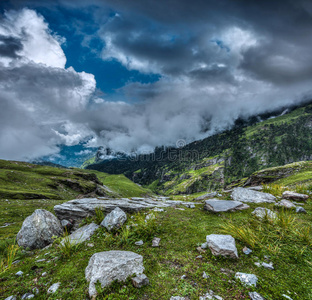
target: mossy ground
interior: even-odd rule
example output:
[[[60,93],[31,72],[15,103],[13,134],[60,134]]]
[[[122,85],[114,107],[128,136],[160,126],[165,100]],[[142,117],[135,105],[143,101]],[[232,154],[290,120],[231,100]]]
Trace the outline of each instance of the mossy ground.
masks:
[[[171,208],[157,214],[155,220],[149,221],[147,227],[138,230],[133,227],[127,233],[125,225],[142,221],[142,215],[134,215],[133,219],[129,217],[120,234],[109,234],[103,229],[98,230],[89,242],[82,243],[74,254],[69,258],[63,258],[56,245],[49,249],[29,252],[18,252],[17,259],[21,259],[20,263],[15,265],[0,276],[0,296],[21,295],[37,287],[41,293],[35,299],[88,299],[87,292],[88,285],[84,276],[84,271],[92,254],[103,251],[112,250],[127,250],[136,252],[144,257],[145,274],[149,277],[150,285],[136,290],[129,279],[126,283],[115,283],[111,286],[100,290],[100,294],[97,299],[167,299],[174,295],[184,296],[190,299],[197,299],[211,289],[225,299],[249,299],[248,292],[254,290],[258,291],[267,299],[282,299],[282,294],[288,295],[293,299],[312,299],[312,258],[311,247],[304,242],[299,241],[295,244],[287,244],[287,240],[268,239],[265,245],[255,247],[250,255],[243,254],[242,250],[246,243],[236,239],[236,243],[240,258],[236,260],[213,256],[209,250],[204,253],[200,253],[195,249],[205,241],[206,234],[221,233],[220,225],[225,224],[231,219],[236,225],[247,226],[255,218],[250,214],[255,206],[245,211],[220,214],[213,214],[203,211],[202,204],[193,209],[182,210]],[[0,229],[1,236],[9,235],[8,239],[10,243],[18,231],[24,218],[37,208],[43,208],[51,210],[58,201],[42,202],[38,200],[24,202],[28,205],[22,205],[23,201],[16,200],[2,201],[0,202],[1,216],[0,226],[5,222],[15,222],[15,224]],[[256,274],[259,279],[257,288],[247,288],[241,285],[234,277],[235,272],[242,272]],[[255,266],[253,262],[264,261],[265,254],[269,256],[274,265],[275,269],[271,270]],[[298,221],[311,223],[312,219],[311,213],[312,205],[310,201],[305,205],[308,215],[298,215]],[[47,289],[55,282],[62,282],[59,290],[54,295],[47,295]],[[160,248],[150,247],[153,236],[161,237]],[[143,246],[135,246],[134,242],[141,239],[145,242]],[[20,278],[14,274],[21,269],[25,275]],[[204,271],[210,276],[207,280],[201,277]],[[35,261],[43,257],[48,261],[38,263]],[[86,243],[93,243],[95,247],[88,247]],[[265,204],[269,208],[274,209],[272,204]],[[44,272],[49,274],[45,277],[40,276]],[[181,279],[181,275],[186,275],[186,279]],[[276,244],[281,250],[276,251]],[[226,269],[224,274],[220,269]],[[201,260],[196,257],[202,255]],[[289,213],[294,216],[294,212]]]

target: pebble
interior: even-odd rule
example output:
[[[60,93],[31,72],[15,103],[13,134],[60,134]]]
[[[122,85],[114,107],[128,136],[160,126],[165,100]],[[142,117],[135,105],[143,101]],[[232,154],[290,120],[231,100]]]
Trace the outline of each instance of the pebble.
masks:
[[[16,296],[12,296],[14,295],[10,296],[4,299],[7,300],[16,300],[17,299]]]
[[[21,298],[21,300],[27,299],[31,299],[35,297],[35,295],[30,293],[25,293]]]
[[[50,287],[47,292],[48,294],[53,293],[55,293],[58,289],[60,286],[60,282],[56,282],[58,283],[55,283],[51,286]]]
[[[149,280],[145,274],[140,274],[142,275],[138,275],[134,278],[132,278],[132,282],[134,287],[139,288],[143,287],[144,286],[149,284]]]
[[[155,237],[154,238],[152,242],[152,247],[159,247],[160,241],[162,239]]]
[[[206,242],[202,244],[201,247],[203,249],[207,249],[208,247],[208,243]]]
[[[266,299],[262,297],[259,293],[255,292],[249,292],[249,296],[251,299],[252,300],[264,300]]]
[[[185,274],[181,276],[181,279],[185,279],[187,276]]]
[[[46,259],[40,259],[35,261],[37,262],[37,263],[46,261]]]
[[[94,247],[94,244],[92,243],[88,243],[87,246],[90,247]]]
[[[208,276],[204,270],[202,277],[205,279],[209,278],[209,274]]]
[[[22,271],[19,271],[14,275],[21,276],[23,275],[23,272]]]
[[[302,207],[298,206],[297,208],[296,206],[296,213],[305,213],[306,214],[307,213],[306,210]]]
[[[252,251],[252,250],[246,247],[243,248],[243,253],[247,255],[249,255]]]
[[[145,243],[141,240],[136,242],[135,241],[135,245],[140,246],[144,244]]]
[[[39,289],[36,287],[35,286],[32,290],[33,293],[37,295],[38,293],[39,295]]]
[[[287,299],[292,300],[294,300],[292,298],[287,295],[283,294],[281,295]]]
[[[42,274],[42,278],[43,277],[47,276],[47,272],[43,272]]]
[[[273,270],[274,270],[273,263],[271,262],[272,263],[267,263],[263,262],[261,265],[266,268]]]

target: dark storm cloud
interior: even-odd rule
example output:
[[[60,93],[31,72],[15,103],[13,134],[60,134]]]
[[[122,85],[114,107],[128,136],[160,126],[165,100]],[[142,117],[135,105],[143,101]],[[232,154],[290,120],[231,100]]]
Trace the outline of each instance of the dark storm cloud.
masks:
[[[0,56],[2,56],[12,58],[17,58],[20,56],[16,53],[24,48],[23,47],[21,40],[13,37],[0,35]]]

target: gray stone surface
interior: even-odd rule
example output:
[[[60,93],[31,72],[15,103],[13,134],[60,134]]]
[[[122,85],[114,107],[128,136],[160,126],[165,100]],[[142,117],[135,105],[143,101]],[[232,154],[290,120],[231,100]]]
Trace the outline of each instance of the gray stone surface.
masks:
[[[235,274],[235,278],[239,279],[244,285],[251,286],[256,286],[258,280],[257,276],[253,274],[250,274],[238,272]]]
[[[52,294],[56,292],[59,288],[61,283],[59,282],[52,284],[48,290],[47,292],[48,294]]]
[[[175,296],[173,296],[169,299],[172,300],[185,300],[185,297]]]
[[[20,277],[23,276],[23,272],[22,271],[18,271],[15,275]]]
[[[310,197],[308,195],[302,194],[297,193],[292,191],[285,191],[282,195],[283,198],[292,200],[297,201],[308,201],[306,200]]]
[[[249,208],[249,206],[243,203],[238,201],[225,200],[213,199],[209,199],[211,200],[206,200],[204,206],[204,210],[205,210],[217,213],[222,212],[233,211],[245,209]]]
[[[274,270],[273,263],[272,262],[270,263],[261,262],[263,263],[261,265],[265,268],[269,269]]]
[[[231,257],[232,258],[238,258],[237,247],[236,249],[235,240],[231,235],[229,235],[212,234],[207,236],[206,237],[207,243],[213,255],[219,256],[218,255]]]
[[[10,296],[4,299],[7,300],[16,300],[17,299],[16,296],[12,296],[14,295]]]
[[[272,220],[276,218],[277,217],[276,213],[272,211],[269,209],[261,207],[257,207],[252,213],[252,214],[261,219],[265,218],[266,216],[270,219]]]
[[[154,237],[154,239],[152,241],[152,247],[159,247],[160,242],[161,238]]]
[[[43,248],[53,242],[52,236],[60,236],[64,233],[60,222],[53,214],[48,211],[41,209],[37,209],[33,214],[27,217],[24,221],[20,230],[17,235],[17,242],[20,247],[32,249],[36,249]]]
[[[285,199],[282,199],[281,201],[276,204],[276,205],[289,209],[297,207],[290,201]]]
[[[303,207],[297,206],[296,209],[296,213],[307,213],[305,209]]]
[[[200,201],[216,197],[218,193],[216,192],[212,192],[205,194],[194,199],[196,201]]]
[[[261,186],[254,186],[246,188],[252,190],[257,191],[262,191],[263,189],[263,187]]]
[[[90,240],[91,237],[100,226],[94,223],[90,223],[92,224],[85,225],[81,227],[68,236],[63,239],[61,243],[62,244],[64,244],[64,240],[67,239],[69,240],[72,245],[78,244],[84,242],[88,240]]]
[[[136,242],[135,241],[135,245],[140,246],[144,244],[145,243],[141,240]]]
[[[133,278],[132,279],[133,286],[137,288],[140,288],[144,286],[149,284],[149,280],[145,274],[140,274]]]
[[[289,300],[293,300],[291,297],[285,294],[282,294],[283,297]]]
[[[252,250],[246,247],[243,248],[243,253],[247,255],[248,255],[253,252],[252,251]]]
[[[245,188],[237,187],[239,188],[234,188],[231,196],[233,200],[242,202],[251,203],[274,203],[276,199],[276,197],[270,194],[252,190]]]
[[[118,207],[115,208],[115,209],[105,216],[104,220],[102,221],[101,226],[105,227],[106,229],[110,231],[112,230],[116,230],[122,227],[122,225],[126,222],[127,218],[127,216],[125,212],[121,209]]]
[[[82,219],[86,218],[86,217],[95,215],[95,209],[98,208],[102,209],[106,214],[118,207],[124,211],[130,213],[137,212],[144,209],[159,207],[160,208],[169,207],[173,207],[179,205],[196,204],[200,203],[168,200],[159,200],[151,198],[134,198],[130,199],[126,198],[117,199],[99,198],[84,198],[82,199],[75,199],[64,203],[59,205],[54,206],[54,210],[56,215],[60,220],[67,219],[67,220],[71,219],[75,222],[75,226],[80,223]]]
[[[26,293],[22,295],[24,296],[21,297],[21,300],[27,299],[31,299],[35,297],[35,295],[30,293]]]
[[[259,293],[255,292],[249,292],[249,296],[251,300],[264,300],[266,299],[262,297]]]
[[[97,294],[95,286],[95,282],[99,282],[103,288],[108,285],[115,280],[121,281],[125,281],[128,277],[134,274],[138,275],[142,274],[144,270],[143,263],[143,257],[133,252],[127,251],[107,251],[94,254],[90,259],[87,267],[85,270],[85,277],[89,284],[89,293],[90,297],[94,296]]]

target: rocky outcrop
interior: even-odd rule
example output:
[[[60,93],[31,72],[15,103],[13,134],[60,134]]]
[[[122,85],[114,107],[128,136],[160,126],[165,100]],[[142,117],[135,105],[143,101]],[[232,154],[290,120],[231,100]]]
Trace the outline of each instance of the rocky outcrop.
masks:
[[[53,236],[60,236],[64,233],[60,222],[51,212],[41,209],[37,209],[33,214],[27,217],[24,221],[20,230],[17,235],[17,242],[20,247],[32,249],[38,249],[43,248],[53,242]]]
[[[87,268],[85,270],[85,277],[89,284],[89,293],[90,297],[95,296],[97,293],[95,285],[98,281],[101,285],[101,287],[105,287],[115,280],[121,281],[125,281],[128,277],[134,274],[138,275],[142,274],[144,270],[143,261],[143,257],[133,252],[127,251],[108,251],[104,252],[96,253],[90,258]]]
[[[74,245],[80,243],[85,242],[85,241],[90,239],[90,238],[99,227],[100,226],[94,223],[92,223],[84,226],[83,226],[72,233],[72,234],[65,238],[66,239],[68,239],[70,243]],[[63,241],[60,243],[63,244],[64,242],[64,238]]]
[[[237,201],[222,200],[216,199],[210,199],[212,200],[207,200],[205,201],[204,210],[205,210],[217,213],[220,212],[235,211],[240,210],[247,209],[250,207],[249,206],[241,202]]]
[[[209,248],[210,248],[212,254],[218,256],[218,255],[225,256],[233,258],[238,258],[237,247],[236,249],[235,240],[231,235],[212,234],[205,237]]]
[[[310,197],[307,195],[298,193],[291,191],[285,191],[282,195],[283,198],[292,200],[297,201],[308,201],[306,200]]]
[[[237,187],[239,188],[234,188],[231,197],[232,195],[233,200],[238,201],[250,203],[275,203],[276,197],[270,194],[252,190],[245,188]]]
[[[60,220],[67,219],[67,220],[71,219],[74,220],[76,226],[86,217],[95,215],[95,209],[99,208],[107,214],[109,213],[117,207],[118,207],[124,211],[130,213],[137,212],[144,209],[159,207],[173,207],[179,205],[184,205],[197,204],[193,202],[189,202],[166,200],[165,201],[149,198],[134,198],[130,199],[126,198],[117,199],[99,198],[84,198],[82,199],[75,199],[64,203],[59,205],[54,206],[55,213]]]
[[[107,215],[106,216],[103,221],[102,220],[101,226],[105,227],[109,231],[121,228],[122,225],[126,222],[127,218],[127,216],[125,212],[118,207],[117,207]]]

